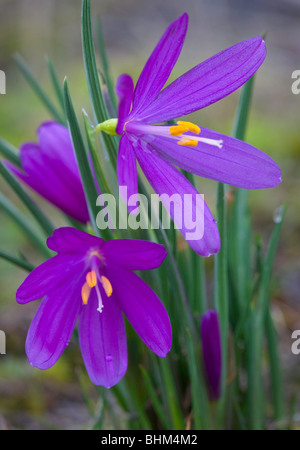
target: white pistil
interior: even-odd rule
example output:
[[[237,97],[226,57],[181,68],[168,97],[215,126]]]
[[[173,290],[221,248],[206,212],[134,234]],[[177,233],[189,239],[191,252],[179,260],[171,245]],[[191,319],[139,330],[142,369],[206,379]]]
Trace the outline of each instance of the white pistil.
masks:
[[[192,138],[200,142],[206,143],[206,144],[218,147],[220,149],[222,149],[223,145],[223,140],[218,140],[206,138],[196,137],[194,137]]]
[[[100,291],[98,285],[95,286],[96,292],[96,293],[98,300],[98,305],[97,312],[98,310],[100,314],[101,313],[103,309],[104,306],[103,303]]]

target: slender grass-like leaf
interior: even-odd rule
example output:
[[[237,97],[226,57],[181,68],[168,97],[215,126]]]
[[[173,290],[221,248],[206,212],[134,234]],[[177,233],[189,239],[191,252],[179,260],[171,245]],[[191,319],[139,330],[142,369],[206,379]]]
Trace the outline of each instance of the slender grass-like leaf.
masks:
[[[26,216],[12,203],[0,192],[0,207],[4,209],[6,212],[18,225],[28,237],[30,240],[42,254],[48,258],[52,256],[52,252],[47,248],[45,240],[37,233],[37,231],[28,220]]]
[[[83,57],[87,83],[90,99],[93,109],[95,118],[98,124],[110,118],[104,101],[99,79],[95,53],[92,29],[91,14],[91,4],[90,0],[82,0],[82,14],[81,18],[82,22],[82,39]],[[109,157],[116,168],[116,158],[118,147],[118,138],[102,133],[101,138],[107,149]]]
[[[107,178],[105,175],[104,171],[106,168],[104,164],[101,164],[99,156],[97,152],[96,145],[94,128],[86,112],[84,110],[83,115],[84,123],[86,134],[89,150],[92,160],[96,178],[101,193],[111,194],[112,192],[110,186],[108,185]],[[115,184],[117,184],[116,176],[114,178]]]
[[[286,207],[281,207],[277,212],[274,229],[272,233],[264,263],[258,295],[257,302],[253,308],[250,321],[249,346],[249,365],[248,408],[250,428],[255,430],[263,428],[263,409],[262,400],[263,396],[262,373],[262,365],[263,339],[265,330],[265,326],[269,305],[269,293],[271,276],[273,264],[279,239]],[[270,351],[276,351],[273,347]]]
[[[48,236],[52,234],[54,230],[54,227],[46,216],[39,207],[30,196],[23,187],[0,160],[0,173],[9,185],[15,192],[30,212],[46,235]]]
[[[58,79],[52,60],[48,57],[47,58],[47,63],[48,69],[52,83],[54,90],[55,94],[56,92],[57,99],[61,107],[63,114],[64,112],[64,102],[63,95],[62,84]]]
[[[127,380],[123,379],[123,380],[113,387],[113,393],[117,396],[119,403],[123,404],[128,412],[137,417],[142,429],[147,430],[152,430],[151,423],[145,411],[144,403],[140,399],[137,392],[136,387],[131,385]]]
[[[180,410],[179,397],[176,388],[175,382],[168,359],[160,359],[160,366],[162,375],[164,382],[165,388],[165,392],[168,398],[168,403],[174,429],[179,430],[183,430],[185,427],[184,418],[181,409]]]
[[[168,418],[164,409],[159,400],[157,392],[152,382],[149,374],[145,368],[141,365],[140,364],[140,368],[145,382],[145,386],[148,394],[150,398],[154,409],[161,423],[165,430],[169,430],[172,429]]]
[[[98,195],[88,157],[87,153],[77,118],[73,106],[68,86],[67,79],[64,79],[64,96],[65,108],[68,124],[80,172],[84,190],[89,212],[91,223],[95,233],[99,235],[99,231],[96,225],[96,219],[97,213],[96,202]]]
[[[278,347],[278,338],[277,333],[271,313],[270,308],[268,308],[266,316],[266,335],[268,351],[270,363],[270,373],[272,397],[274,409],[274,417],[275,421],[280,421],[284,420],[286,416],[285,403],[285,394],[283,386],[283,381],[280,361],[281,363],[280,353]]]
[[[116,112],[117,106],[116,98],[114,90],[114,84],[111,77],[109,65],[107,55],[106,48],[103,35],[102,26],[100,19],[96,20],[96,32],[100,55],[101,61],[101,67],[103,71],[104,80],[107,86],[109,97],[113,107]]]
[[[221,248],[219,252],[215,257],[214,274],[214,301],[215,307],[218,313],[220,327],[222,346],[222,365],[221,388],[221,398],[219,401],[219,421],[225,423],[226,416],[225,412],[227,396],[226,385],[227,368],[228,348],[229,313],[228,279],[228,265],[227,220],[226,211],[225,188],[224,184],[218,182],[217,199],[217,220],[221,242]]]
[[[88,89],[95,116],[99,123],[104,121],[109,118],[103,98],[101,89],[96,61],[91,19],[91,4],[90,0],[82,0],[82,37],[83,55],[85,71],[88,85]]]
[[[6,159],[16,166],[20,168],[21,164],[18,149],[16,148],[11,144],[0,137],[0,152],[3,156]]]
[[[50,112],[54,119],[63,124],[65,124],[65,117],[61,114],[40,85],[34,76],[26,63],[22,57],[17,53],[14,58],[20,70],[27,81],[46,108]]]
[[[22,258],[22,259],[8,253],[0,250],[0,258],[1,258],[29,272],[33,271],[35,267],[35,266],[30,263],[25,259]]]
[[[236,319],[240,314],[239,310],[247,305],[248,301],[249,284],[250,260],[250,244],[251,240],[250,231],[250,222],[248,208],[248,191],[244,189],[235,188],[235,192],[232,216],[230,239],[230,249],[229,258],[232,276],[232,280],[234,287],[234,298],[232,299],[233,309],[233,317]],[[241,140],[245,139],[247,125],[249,116],[255,76],[252,76],[248,82],[243,87],[237,109],[234,122],[232,135],[236,138]]]

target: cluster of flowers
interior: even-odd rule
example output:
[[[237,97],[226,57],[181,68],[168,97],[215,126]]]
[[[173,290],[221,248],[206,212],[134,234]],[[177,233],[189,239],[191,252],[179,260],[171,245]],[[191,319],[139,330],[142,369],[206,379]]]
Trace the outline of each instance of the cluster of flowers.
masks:
[[[263,62],[266,52],[264,41],[257,37],[238,43],[196,66],[163,88],[179,56],[187,32],[188,16],[184,13],[168,27],[149,58],[135,86],[129,75],[123,74],[117,79],[116,92],[119,99],[118,119],[98,125],[97,130],[121,136],[118,155],[117,172],[119,186],[127,186],[129,195],[138,193],[137,161],[153,189],[159,194],[191,194],[189,207],[192,212],[197,206],[195,199],[197,191],[178,168],[203,177],[247,189],[271,188],[280,183],[280,169],[270,157],[250,145],[235,139],[182,120],[166,125],[175,119],[203,108],[225,97],[245,83],[256,71]],[[128,239],[107,241],[74,228],[66,227],[56,230],[47,240],[48,247],[58,254],[32,271],[17,291],[17,301],[22,304],[43,298],[29,330],[26,343],[26,353],[31,364],[41,369],[48,369],[58,360],[69,341],[79,317],[79,342],[87,371],[93,383],[110,388],[122,378],[127,368],[127,348],[123,312],[146,345],[158,356],[163,357],[170,351],[172,338],[171,324],[165,308],[153,290],[132,271],[155,269],[161,265],[167,254],[164,246],[151,242]],[[89,216],[79,170],[68,129],[56,122],[46,122],[38,129],[38,143],[26,143],[20,149],[22,170],[7,163],[10,170],[25,183],[76,221],[87,224]],[[216,312],[208,311],[202,318],[201,330],[204,362],[212,397],[218,397],[221,368],[220,337]],[[204,234],[201,240],[188,241],[194,252],[202,256],[216,254],[221,247],[217,225],[208,207],[203,200]],[[170,217],[175,218],[174,210],[169,209]],[[180,230],[184,238],[186,231],[182,225]]]

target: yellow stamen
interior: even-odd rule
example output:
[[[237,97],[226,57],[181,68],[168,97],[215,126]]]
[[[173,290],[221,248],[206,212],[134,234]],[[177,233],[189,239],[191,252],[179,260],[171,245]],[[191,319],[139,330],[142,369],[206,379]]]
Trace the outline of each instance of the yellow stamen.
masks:
[[[197,146],[198,142],[196,140],[192,139],[182,138],[181,140],[177,142],[178,145],[194,147]]]
[[[87,305],[89,297],[90,297],[91,288],[87,282],[82,286],[82,289],[81,293],[83,304]]]
[[[200,127],[195,124],[194,124],[190,122],[182,121],[178,121],[177,123],[179,127],[186,127],[189,129],[186,131],[190,131],[196,133],[194,134],[199,134],[201,131]]]
[[[173,136],[179,136],[183,133],[189,131],[189,128],[186,126],[180,126],[174,125],[176,126],[171,126],[169,129],[170,134]]]
[[[86,277],[86,281],[90,288],[92,288],[96,286],[97,282],[97,276],[95,271],[93,270],[87,274]]]
[[[105,292],[108,298],[109,297],[111,296],[113,291],[112,286],[109,280],[105,276],[101,276],[100,280]]]

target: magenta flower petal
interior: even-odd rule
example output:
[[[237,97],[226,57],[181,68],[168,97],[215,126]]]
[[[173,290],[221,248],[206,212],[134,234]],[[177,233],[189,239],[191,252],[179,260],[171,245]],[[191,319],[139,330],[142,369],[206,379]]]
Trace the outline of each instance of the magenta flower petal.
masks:
[[[222,362],[221,340],[219,324],[217,312],[214,310],[209,310],[201,317],[201,328],[202,350],[204,369],[210,397],[213,401],[220,397],[221,382]]]
[[[179,146],[175,140],[157,136],[151,139],[151,144],[158,152],[160,156],[166,160],[187,171],[203,177],[246,189],[254,189],[271,188],[277,186],[281,181],[281,171],[277,164],[266,154],[252,146],[244,142],[228,136],[209,130],[205,128],[201,128],[201,132],[199,136],[204,139],[220,142],[221,148],[215,145],[203,142],[199,142],[197,147]],[[185,136],[195,137],[190,133],[186,133]]]
[[[52,250],[58,253],[72,253],[85,252],[88,247],[95,247],[99,249],[103,246],[105,241],[98,237],[93,236],[80,230],[70,227],[62,227],[55,230],[51,236],[47,240],[47,246]]]
[[[162,303],[152,289],[142,280],[135,274],[124,269],[118,268],[108,274],[114,287],[114,292],[118,300],[120,307],[139,336],[146,345],[156,354],[161,357],[165,357],[171,348],[172,336],[171,324],[167,313]]]
[[[104,245],[104,250],[107,256],[107,259],[110,263],[118,265],[130,270],[145,270],[154,269],[160,266],[167,255],[167,253],[164,246],[153,242],[129,239],[125,239],[121,240],[116,240],[106,241]]]
[[[152,103],[148,102],[148,107],[143,109],[142,113],[137,115],[134,119],[148,123],[158,123],[173,119],[196,111],[214,103],[228,95],[240,87],[255,73],[262,63],[265,58],[266,52],[265,44],[262,38],[257,37],[240,42],[208,59],[195,67],[177,79],[164,89]]]
[[[128,199],[132,196],[138,194],[138,179],[135,154],[129,141],[127,136],[123,135],[120,141],[118,154],[117,169],[117,174],[119,186],[127,187],[127,195],[123,199],[128,206],[128,211],[131,212],[138,207],[135,205],[128,205]]]
[[[29,142],[22,145],[20,149],[20,155],[22,171],[16,168],[11,164],[7,164],[7,167],[26,184],[51,203],[79,222],[86,223],[90,220],[85,197],[77,163],[69,132],[67,128],[55,122],[47,122],[42,124],[38,131],[39,144]]]
[[[117,134],[122,134],[125,121],[129,114],[132,101],[133,94],[134,88],[134,84],[132,79],[128,74],[124,74],[118,77],[115,89],[117,95],[119,100],[118,111],[118,122],[116,130]]]
[[[192,185],[177,169],[167,162],[163,160],[153,151],[145,150],[137,145],[136,149],[136,153],[140,166],[152,187],[161,198],[162,202],[175,224],[194,251],[203,256],[207,256],[217,253],[220,248],[220,239],[218,229],[214,219],[206,204],[198,192]],[[175,201],[172,208],[169,200],[172,196]]]
[[[80,345],[84,362],[91,381],[96,385],[100,385],[109,388],[118,383],[125,373],[127,368],[127,345],[124,321],[122,315],[121,310],[114,296],[110,297],[107,301],[101,314],[94,313],[97,309],[97,300],[96,295],[92,295],[87,306],[82,308],[79,321],[79,335]],[[103,291],[102,295],[105,295]]]
[[[49,121],[41,124],[37,131],[38,141],[42,152],[46,153],[48,158],[57,161],[57,160],[61,161],[64,165],[68,167],[70,171],[75,175],[73,176],[79,177],[79,170],[69,131],[67,127],[55,122]]]
[[[30,364],[41,369],[47,369],[53,366],[57,361],[65,349],[69,342],[75,326],[81,304],[80,299],[80,292],[77,285],[67,283],[61,286],[57,289],[53,289],[42,301],[28,331],[25,348]]]
[[[180,54],[184,41],[188,24],[188,16],[185,12],[183,15],[169,25],[164,34],[153,51],[140,75],[134,92],[132,112],[133,117],[140,113],[155,99],[166,82]]]
[[[82,272],[84,264],[83,262],[83,258],[78,258],[78,255],[68,255],[64,254],[55,256],[34,269],[27,277],[17,290],[16,294],[17,302],[21,304],[27,303],[41,298],[53,290],[64,284],[65,280],[74,278],[75,277]]]

